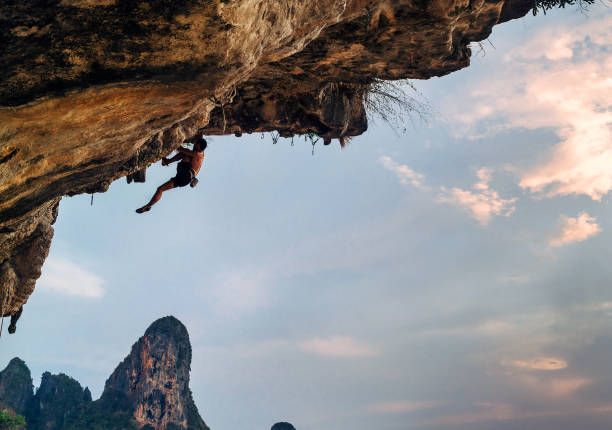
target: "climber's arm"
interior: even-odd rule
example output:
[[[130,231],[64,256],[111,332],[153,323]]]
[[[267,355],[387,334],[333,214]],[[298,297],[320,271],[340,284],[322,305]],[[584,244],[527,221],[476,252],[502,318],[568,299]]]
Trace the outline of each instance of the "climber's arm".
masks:
[[[162,163],[163,165],[167,165],[177,161],[183,160],[184,156],[184,155],[179,152],[174,156],[170,158],[164,158],[162,159]]]
[[[177,150],[179,153],[189,157],[192,157],[196,155],[197,153],[198,152],[194,151],[188,149],[181,146],[177,148]]]

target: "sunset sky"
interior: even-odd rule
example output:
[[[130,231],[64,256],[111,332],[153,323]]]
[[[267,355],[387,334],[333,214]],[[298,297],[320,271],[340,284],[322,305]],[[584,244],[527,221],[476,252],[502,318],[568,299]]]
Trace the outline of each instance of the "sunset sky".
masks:
[[[145,184],[114,183],[106,194],[79,196],[62,200],[54,241],[36,289],[26,306],[16,334],[0,339],[0,369],[15,355],[25,360],[38,384],[43,370],[71,375],[99,397],[106,379],[153,320],[172,314],[188,327],[193,348],[191,385],[200,414],[213,430],[269,429],[276,421],[290,421],[299,430],[350,430],[609,429],[612,423],[612,205],[612,7],[597,2],[585,14],[572,7],[497,25],[488,41],[473,46],[472,66],[448,76],[414,83],[432,107],[428,123],[406,119],[405,130],[394,131],[379,119],[342,151],[338,145],[313,147],[301,139],[273,142],[270,136],[216,137],[210,139],[198,187],[169,191],[148,214],[136,215],[133,210],[147,202],[156,187],[174,175],[174,167],[151,166]]]

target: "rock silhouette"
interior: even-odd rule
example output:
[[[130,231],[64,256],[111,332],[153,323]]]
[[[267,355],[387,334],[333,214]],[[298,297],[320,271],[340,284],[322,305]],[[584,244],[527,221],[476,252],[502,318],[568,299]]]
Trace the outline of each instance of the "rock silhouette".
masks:
[[[291,424],[287,422],[277,422],[279,423],[275,423],[271,428],[271,430],[296,430],[294,426]]]

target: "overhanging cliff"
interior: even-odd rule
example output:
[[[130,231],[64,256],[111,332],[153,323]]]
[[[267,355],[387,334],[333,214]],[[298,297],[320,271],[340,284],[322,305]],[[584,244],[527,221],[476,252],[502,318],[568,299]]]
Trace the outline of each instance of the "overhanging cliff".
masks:
[[[0,298],[6,298],[2,314],[14,313],[30,295],[50,246],[59,199],[64,195],[105,191],[112,181],[145,167],[173,151],[184,139],[199,134],[237,134],[275,130],[285,137],[312,132],[328,140],[359,135],[368,127],[362,96],[375,79],[422,79],[447,74],[469,65],[471,42],[485,39],[496,23],[524,15],[533,4],[522,0],[319,0],[315,1],[279,0],[146,1],[142,0],[28,0],[3,2],[0,6],[0,40],[5,48],[0,53],[0,283]]]

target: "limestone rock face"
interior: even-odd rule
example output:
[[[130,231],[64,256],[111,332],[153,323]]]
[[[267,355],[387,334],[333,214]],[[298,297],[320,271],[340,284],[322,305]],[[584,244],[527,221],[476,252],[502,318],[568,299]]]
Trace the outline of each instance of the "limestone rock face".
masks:
[[[528,2],[521,0],[230,0],[146,0],[7,0],[0,4],[0,41],[5,48],[0,52],[0,278],[15,291],[8,308],[12,313],[28,298],[40,273],[38,262],[48,251],[57,204],[62,195],[106,191],[112,181],[139,171],[174,150],[185,139],[200,134],[237,134],[275,130],[285,137],[313,132],[326,140],[361,135],[368,127],[362,96],[374,79],[422,79],[443,75],[469,65],[470,42],[487,38],[496,22],[519,17],[528,11]],[[25,258],[37,260],[28,270],[19,262]],[[39,256],[28,251],[32,242]]]
[[[33,396],[33,390],[31,374],[28,368],[23,361],[18,358],[13,358],[2,372],[0,372],[0,406],[10,407],[19,414],[24,415],[26,408]]]
[[[200,417],[194,404],[189,386],[189,375],[191,359],[191,348],[187,331],[183,324],[174,317],[165,317],[154,322],[134,345],[131,352],[116,369],[106,382],[103,397],[112,392],[119,392],[126,395],[134,411],[134,417],[139,426],[149,425],[157,430],[164,430],[173,426],[186,429],[209,429]]]
[[[36,280],[40,277],[43,264],[48,255],[54,232],[52,225],[57,218],[59,198],[55,198],[43,204],[29,215],[0,228],[0,289],[0,316],[9,316],[18,311],[21,306],[25,303],[35,287]]]

